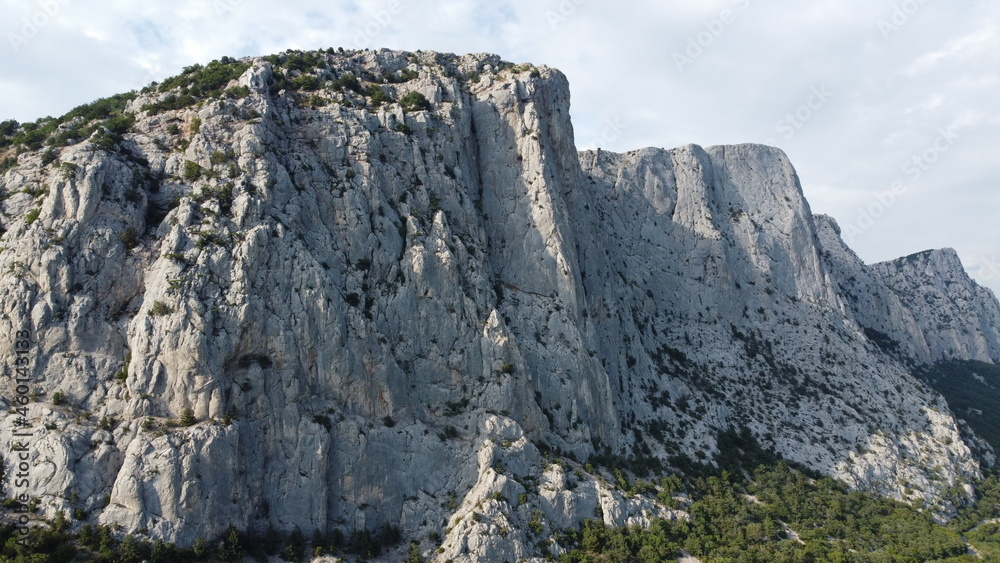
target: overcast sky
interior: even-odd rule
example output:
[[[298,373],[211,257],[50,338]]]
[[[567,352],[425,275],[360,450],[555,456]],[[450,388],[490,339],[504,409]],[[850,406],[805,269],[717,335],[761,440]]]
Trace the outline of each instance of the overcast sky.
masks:
[[[294,10],[261,0],[175,0],[169,3],[116,0],[0,0],[4,16],[0,20],[0,119],[33,120],[176,74],[185,66],[227,56],[264,55],[286,50],[337,47],[498,53],[506,60],[550,65],[566,73],[572,85],[574,123],[579,147],[624,151],[649,146],[670,148],[686,144],[769,143],[784,149],[796,167],[813,211],[835,216],[855,251],[869,263],[933,248],[955,247],[972,275],[1000,295],[1000,11],[997,0],[705,0],[697,1],[507,0],[484,2],[465,0],[312,0],[284,3]]]

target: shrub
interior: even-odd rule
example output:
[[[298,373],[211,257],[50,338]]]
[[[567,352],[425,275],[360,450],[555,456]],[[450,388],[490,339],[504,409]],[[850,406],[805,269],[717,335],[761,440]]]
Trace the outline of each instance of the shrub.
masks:
[[[15,120],[11,119],[0,122],[0,137],[10,137],[14,135],[19,128],[20,124]]]
[[[319,89],[322,85],[320,80],[316,76],[309,74],[303,74],[291,80],[291,89],[295,90],[314,91]]]
[[[421,93],[416,91],[412,91],[403,97],[400,101],[403,111],[428,111],[432,109],[432,106],[428,99]]]
[[[57,158],[57,154],[54,149],[50,148],[42,153],[41,158],[41,165],[46,166],[54,162]]]
[[[126,228],[119,236],[120,241],[125,245],[126,249],[130,249],[135,247],[138,243],[139,238],[137,232],[131,228]]]
[[[351,73],[346,73],[334,82],[334,89],[338,91],[343,90],[348,90],[363,94],[364,90],[359,80]]]
[[[166,92],[176,88],[181,88],[182,95],[195,96],[202,98],[221,96],[226,85],[233,80],[238,78],[249,68],[249,64],[239,62],[229,57],[223,57],[204,66],[196,65],[186,67],[180,75],[165,80],[159,87],[159,92]]]
[[[202,167],[198,163],[188,160],[184,163],[183,176],[184,179],[190,182],[196,181],[202,175]]]
[[[0,161],[0,174],[2,174],[14,167],[17,163],[17,158],[13,156],[9,156]]]
[[[57,406],[61,405],[65,403],[65,395],[61,392],[58,391],[53,394],[52,399],[52,404]]]
[[[250,92],[248,86],[238,86],[226,89],[223,93],[225,97],[232,99],[239,99],[244,98],[248,96]]]
[[[40,214],[41,210],[40,208],[33,208],[26,213],[25,219],[27,224],[30,225],[37,220]]]
[[[373,109],[377,108],[384,104],[393,103],[395,100],[380,87],[376,85],[371,85],[365,90],[365,95],[369,97]]]
[[[161,316],[169,314],[172,312],[171,308],[161,301],[156,300],[153,304],[150,310],[149,309],[149,314],[153,316]]]
[[[209,553],[209,548],[206,541],[203,538],[199,537],[194,540],[191,550],[194,555],[199,558],[205,558]]]
[[[284,549],[282,553],[283,558],[289,561],[301,561],[305,554],[305,538],[300,528],[296,526],[288,538]]]
[[[231,156],[230,153],[217,150],[210,155],[210,161],[212,165],[217,165],[222,164],[230,160]]]
[[[195,424],[197,420],[191,407],[186,407],[182,412],[180,419],[180,424],[184,426],[191,426]]]

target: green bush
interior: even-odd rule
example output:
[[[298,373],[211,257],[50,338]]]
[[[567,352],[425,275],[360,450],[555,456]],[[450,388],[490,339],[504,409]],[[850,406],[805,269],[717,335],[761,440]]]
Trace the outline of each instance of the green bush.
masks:
[[[183,179],[192,182],[200,178],[202,173],[202,167],[198,163],[188,160],[184,163],[183,175]]]
[[[137,232],[131,228],[127,228],[121,234],[120,232],[119,238],[126,248],[127,249],[131,249],[135,247],[138,243],[139,239]]]
[[[370,100],[371,107],[375,109],[384,104],[393,103],[395,100],[380,87],[373,84],[366,89],[365,94]]]
[[[303,74],[291,80],[291,89],[293,90],[314,91],[319,89],[322,85],[321,81],[316,76],[309,74]]]
[[[53,162],[57,159],[57,154],[51,147],[42,153],[41,158],[41,166],[47,166]]]
[[[156,300],[149,311],[150,316],[163,316],[171,313],[172,312],[171,308],[161,301]]]
[[[27,224],[30,225],[37,220],[40,214],[41,210],[40,208],[33,208],[26,213],[25,219]]]
[[[176,88],[181,88],[181,94],[202,98],[219,97],[228,83],[238,78],[251,66],[228,57],[223,57],[204,66],[198,65],[189,66],[183,70],[181,75],[166,79],[159,87],[159,92],[167,92]]]
[[[17,158],[14,156],[10,156],[4,158],[0,163],[0,174],[4,173],[12,168],[17,165]]]
[[[403,97],[400,101],[402,108],[405,112],[412,111],[428,111],[432,109],[432,106],[428,99],[422,94],[416,91],[412,91]]]
[[[197,419],[195,417],[193,409],[190,407],[186,407],[182,412],[180,419],[180,424],[184,426],[191,426],[197,423]]]
[[[344,90],[353,91],[357,93],[364,93],[364,89],[357,77],[350,73],[345,73],[333,83],[333,86],[336,91],[340,91]]]

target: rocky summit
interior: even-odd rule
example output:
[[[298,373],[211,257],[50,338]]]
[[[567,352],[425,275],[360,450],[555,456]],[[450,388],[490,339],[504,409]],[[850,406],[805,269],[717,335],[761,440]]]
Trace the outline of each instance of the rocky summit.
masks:
[[[0,276],[4,409],[11,412],[0,426],[5,461],[4,493],[36,499],[40,517],[75,512],[83,522],[186,545],[236,529],[356,534],[391,530],[436,561],[511,561],[542,556],[536,539],[596,517],[611,527],[687,517],[682,509],[623,491],[598,462],[616,459],[639,474],[715,463],[722,432],[739,432],[787,461],[948,518],[971,485],[994,460],[991,447],[962,426],[942,396],[913,376],[914,367],[944,360],[1000,361],[1000,302],[966,275],[954,250],[940,250],[867,266],[844,244],[834,220],[811,212],[794,169],[780,149],[756,145],[578,152],[575,148],[567,78],[551,67],[510,64],[492,55],[329,50],[212,62],[142,90],[84,105],[61,118],[11,126],[3,133]]]

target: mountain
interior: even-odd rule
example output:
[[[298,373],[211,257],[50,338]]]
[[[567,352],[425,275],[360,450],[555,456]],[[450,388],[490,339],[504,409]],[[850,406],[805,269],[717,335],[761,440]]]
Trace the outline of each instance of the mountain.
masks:
[[[5,407],[28,403],[26,421],[7,416],[0,428],[5,443],[24,442],[30,459],[23,485],[8,470],[4,494],[36,497],[43,514],[77,510],[86,521],[186,545],[223,536],[229,528],[440,538],[425,554],[440,560],[511,560],[540,554],[533,532],[569,529],[596,515],[612,527],[682,517],[684,512],[600,477],[617,466],[639,476],[712,465],[720,451],[720,437],[732,432],[786,460],[861,488],[951,515],[957,489],[966,498],[993,454],[955,418],[944,398],[910,372],[940,359],[998,361],[997,300],[967,277],[953,252],[941,251],[867,267],[843,243],[833,220],[812,214],[792,165],[780,150],[757,145],[576,152],[565,76],[550,67],[506,63],[496,56],[332,50],[213,61],[146,89],[83,106],[60,118],[1,127],[2,325],[13,337],[0,342],[6,366],[26,365],[28,392],[20,395],[15,378],[3,379]]]

